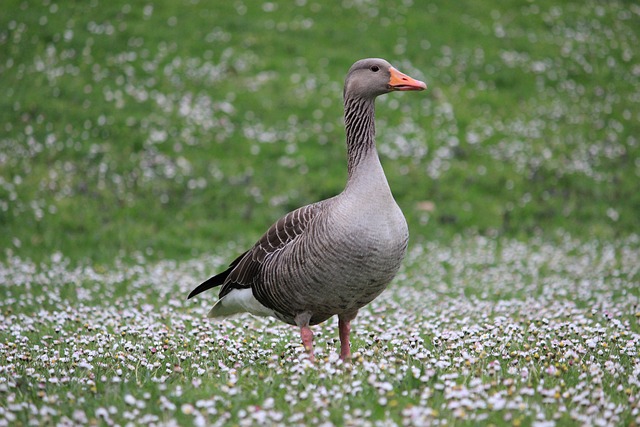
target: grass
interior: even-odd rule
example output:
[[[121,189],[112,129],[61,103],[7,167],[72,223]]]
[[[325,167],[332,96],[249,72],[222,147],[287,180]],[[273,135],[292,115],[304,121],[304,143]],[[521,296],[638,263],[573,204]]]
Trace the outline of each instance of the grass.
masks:
[[[560,245],[535,238],[526,244],[516,240],[476,238],[413,247],[397,280],[381,298],[360,312],[353,331],[354,363],[345,365],[338,358],[337,324],[331,321],[314,328],[318,363],[309,364],[295,329],[274,320],[244,316],[212,323],[204,319],[211,301],[187,302],[183,297],[197,280],[220,266],[221,257],[152,263],[142,259],[133,264],[100,272],[90,267],[75,268],[61,255],[40,266],[14,257],[3,269],[3,282],[11,283],[0,306],[5,337],[0,345],[0,391],[7,398],[0,421],[25,424],[61,422],[123,424],[130,422],[228,425],[281,424],[285,425],[386,423],[404,425],[476,424],[517,425],[585,424],[632,425],[638,421],[640,324],[638,314],[639,242],[637,236],[611,244],[578,241],[565,236]]]
[[[640,35],[640,9],[628,2],[415,2],[346,1],[332,4],[301,0],[289,4],[246,0],[211,5],[198,1],[158,1],[140,5],[119,1],[64,2],[7,0],[0,29],[0,424],[207,424],[500,425],[640,425],[639,389],[638,228],[640,159],[640,71],[636,49]],[[387,58],[402,71],[427,82],[427,93],[391,94],[377,101],[377,144],[390,184],[410,224],[411,248],[404,268],[384,296],[363,310],[355,323],[353,365],[339,363],[334,321],[315,327],[320,362],[312,366],[305,358],[295,330],[271,320],[243,317],[212,323],[203,318],[212,300],[184,301],[186,293],[252,243],[281,213],[342,191],[346,175],[341,96],[343,77],[354,60],[371,55]]]
[[[59,250],[73,259],[107,263],[123,253],[153,253],[152,259],[186,259],[209,252],[217,245],[238,238],[233,230],[247,230],[240,238],[251,243],[275,218],[293,208],[341,192],[345,177],[341,91],[345,71],[357,57],[384,56],[402,70],[428,82],[430,89],[424,94],[392,94],[378,101],[378,143],[391,185],[411,225],[413,241],[450,237],[469,230],[488,236],[522,237],[561,229],[608,239],[637,231],[638,191],[638,71],[633,48],[638,40],[636,8],[623,2],[556,5],[552,2],[436,3],[427,6],[347,2],[342,6],[303,2],[291,6],[242,2],[213,7],[197,2],[162,2],[136,7],[123,2],[60,5],[46,0],[40,4],[16,1],[2,18],[0,108],[1,139],[0,246],[40,261]]]

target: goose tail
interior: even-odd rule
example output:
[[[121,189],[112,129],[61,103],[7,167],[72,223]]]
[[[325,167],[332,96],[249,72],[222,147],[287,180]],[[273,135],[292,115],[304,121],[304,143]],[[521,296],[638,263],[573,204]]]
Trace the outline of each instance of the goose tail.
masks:
[[[259,302],[253,295],[251,288],[242,288],[238,289],[234,289],[227,294],[216,303],[211,309],[208,314],[209,318],[227,317],[235,314],[247,312],[257,316],[275,316],[273,311]]]

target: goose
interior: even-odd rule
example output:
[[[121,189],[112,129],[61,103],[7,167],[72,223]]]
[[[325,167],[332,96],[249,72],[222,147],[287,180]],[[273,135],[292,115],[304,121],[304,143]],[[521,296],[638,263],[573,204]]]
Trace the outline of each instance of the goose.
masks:
[[[352,321],[360,309],[380,295],[395,276],[405,255],[408,242],[408,227],[404,216],[392,194],[378,156],[375,143],[374,105],[376,97],[394,91],[422,91],[427,85],[400,72],[384,59],[370,58],[356,61],[349,70],[344,85],[344,118],[348,159],[348,178],[344,190],[334,197],[301,207],[285,215],[269,228],[253,247],[236,258],[227,269],[203,282],[188,295],[189,299],[209,289],[220,286],[219,298],[207,316],[213,318],[224,317],[244,312],[259,316],[271,316],[299,328],[300,336],[310,360],[314,360],[312,327],[337,315],[340,344],[340,359],[347,361],[351,358],[350,334]]]

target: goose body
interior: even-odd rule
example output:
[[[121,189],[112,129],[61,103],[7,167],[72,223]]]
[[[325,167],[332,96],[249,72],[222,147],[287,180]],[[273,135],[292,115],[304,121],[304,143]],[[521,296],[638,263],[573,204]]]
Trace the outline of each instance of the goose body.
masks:
[[[393,197],[375,148],[374,100],[379,95],[396,90],[424,90],[426,85],[399,72],[385,60],[374,58],[357,61],[350,69],[345,82],[344,97],[348,155],[348,179],[344,190],[337,196],[302,207],[287,214],[269,228],[253,247],[233,261],[228,269],[202,283],[190,293],[189,298],[215,286],[222,286],[218,300],[209,313],[209,317],[222,317],[244,312],[262,316],[272,316],[300,328],[303,343],[313,359],[312,333],[309,326],[323,322],[334,315],[338,315],[342,358],[350,358],[349,334],[351,321],[357,314],[358,310],[372,301],[383,291],[398,271],[407,248],[408,230],[404,216]]]

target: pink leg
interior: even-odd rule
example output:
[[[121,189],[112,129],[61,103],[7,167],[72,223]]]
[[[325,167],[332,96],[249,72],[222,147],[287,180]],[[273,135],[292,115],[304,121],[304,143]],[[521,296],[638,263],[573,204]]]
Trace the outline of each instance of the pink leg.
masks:
[[[304,312],[295,316],[294,320],[297,326],[300,327],[300,333],[302,341],[306,351],[308,352],[310,361],[314,362],[313,341],[313,333],[309,327],[309,323],[312,316],[310,312]]]
[[[309,355],[309,359],[313,362],[315,360],[314,356],[313,345],[313,333],[308,325],[306,326],[302,326],[300,330],[301,338],[304,346]]]
[[[344,361],[350,360],[351,356],[350,343],[350,334],[351,328],[350,321],[356,316],[350,317],[345,317],[339,316],[339,334],[341,346],[340,358]]]

